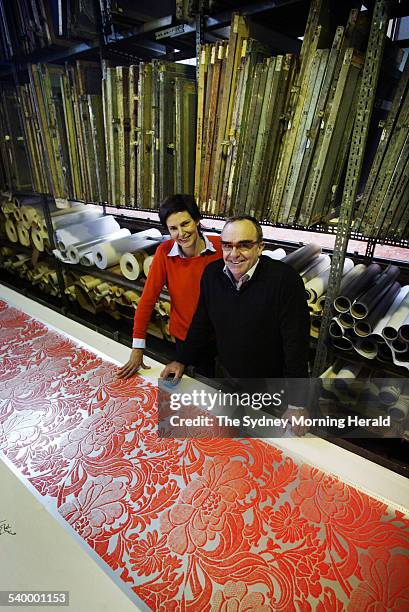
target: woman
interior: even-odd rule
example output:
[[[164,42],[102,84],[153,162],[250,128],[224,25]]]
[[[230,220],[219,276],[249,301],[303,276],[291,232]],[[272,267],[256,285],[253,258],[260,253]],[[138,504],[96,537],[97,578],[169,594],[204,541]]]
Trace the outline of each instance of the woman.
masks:
[[[170,332],[176,339],[176,349],[185,339],[198,302],[201,277],[206,266],[211,262],[221,258],[220,238],[216,236],[203,236],[200,227],[200,212],[192,195],[174,195],[166,198],[159,208],[159,218],[170,234],[171,240],[163,242],[157,249],[135,314],[132,352],[129,360],[118,372],[118,377],[126,379],[137,373],[140,368],[147,369],[143,361],[146,332],[154,306],[164,285],[167,285],[171,300]]]

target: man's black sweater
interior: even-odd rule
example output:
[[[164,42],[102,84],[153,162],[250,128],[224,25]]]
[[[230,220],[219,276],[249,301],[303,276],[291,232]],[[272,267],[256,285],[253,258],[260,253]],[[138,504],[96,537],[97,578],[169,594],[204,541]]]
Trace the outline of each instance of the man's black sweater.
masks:
[[[304,378],[308,376],[308,356],[310,321],[303,281],[297,272],[285,263],[261,256],[252,278],[238,290],[223,271],[224,265],[223,259],[213,262],[207,266],[202,277],[199,303],[182,350],[180,361],[186,364],[199,364],[202,352],[207,345],[210,337],[215,336],[219,360],[230,376],[237,378],[272,378],[289,377]]]

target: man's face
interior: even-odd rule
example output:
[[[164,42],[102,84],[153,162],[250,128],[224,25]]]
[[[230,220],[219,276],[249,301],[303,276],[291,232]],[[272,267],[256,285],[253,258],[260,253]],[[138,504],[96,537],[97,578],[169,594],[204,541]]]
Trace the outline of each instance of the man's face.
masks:
[[[237,281],[252,268],[258,259],[263,249],[263,243],[257,243],[257,232],[255,227],[251,221],[247,220],[241,220],[226,224],[222,232],[221,236],[223,252],[223,258],[227,267],[235,279]]]

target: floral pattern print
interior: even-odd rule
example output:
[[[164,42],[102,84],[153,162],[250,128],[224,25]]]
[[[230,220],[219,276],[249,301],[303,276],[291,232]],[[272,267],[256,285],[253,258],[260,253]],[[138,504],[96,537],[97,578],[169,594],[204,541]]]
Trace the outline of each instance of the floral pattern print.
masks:
[[[117,378],[115,367],[59,333],[0,300],[0,450],[105,562],[108,570],[117,574],[150,609],[165,612],[278,612],[409,611],[409,518],[314,467],[302,463],[264,441],[252,439],[168,439],[157,437],[157,390],[139,375],[125,382]]]

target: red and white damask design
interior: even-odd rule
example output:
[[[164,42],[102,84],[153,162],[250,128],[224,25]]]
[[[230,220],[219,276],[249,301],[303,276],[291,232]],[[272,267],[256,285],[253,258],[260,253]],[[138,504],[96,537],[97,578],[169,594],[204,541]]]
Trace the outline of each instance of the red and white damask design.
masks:
[[[117,380],[115,367],[20,311],[0,301],[0,450],[106,563],[153,611],[229,612],[308,611],[409,611],[409,520],[405,516],[323,472],[296,461],[264,441],[247,439],[185,440],[159,439],[156,434],[156,389],[138,376],[129,381]]]

